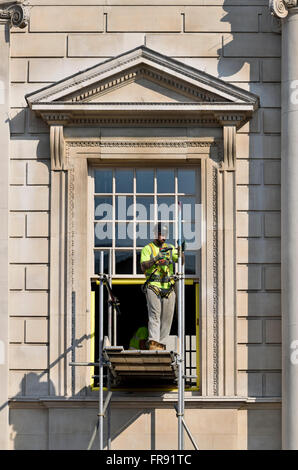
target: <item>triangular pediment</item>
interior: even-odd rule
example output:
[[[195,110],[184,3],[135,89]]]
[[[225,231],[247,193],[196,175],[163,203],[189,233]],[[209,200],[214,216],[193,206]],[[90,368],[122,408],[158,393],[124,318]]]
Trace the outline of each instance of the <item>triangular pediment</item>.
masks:
[[[232,112],[251,113],[258,107],[258,97],[250,93],[201,71],[142,46],[133,50],[68,77],[26,97],[29,106],[41,114],[45,112],[81,112],[93,114],[132,111],[137,113],[146,112],[164,112],[175,113],[179,112],[198,113]],[[244,118],[239,119],[244,122]]]

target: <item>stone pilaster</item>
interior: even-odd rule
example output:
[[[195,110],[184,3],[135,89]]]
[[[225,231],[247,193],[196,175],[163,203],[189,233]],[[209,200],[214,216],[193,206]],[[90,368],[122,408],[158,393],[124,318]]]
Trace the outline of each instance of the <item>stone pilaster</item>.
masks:
[[[285,18],[282,23],[282,116],[281,129],[282,135],[281,198],[282,270],[282,354],[283,359],[282,370],[282,429],[283,449],[298,449],[298,405],[297,401],[298,391],[298,301],[297,295],[298,275],[298,194],[297,190],[298,182],[298,136],[297,132],[298,116],[298,56],[297,52],[298,38],[298,15],[297,0],[288,0],[271,2],[275,14],[281,18]]]

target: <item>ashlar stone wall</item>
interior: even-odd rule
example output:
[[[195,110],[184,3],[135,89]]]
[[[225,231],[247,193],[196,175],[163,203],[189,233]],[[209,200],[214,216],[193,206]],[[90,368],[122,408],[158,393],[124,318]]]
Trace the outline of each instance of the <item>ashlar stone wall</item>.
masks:
[[[237,134],[237,290],[237,314],[238,336],[237,341],[238,395],[262,397],[279,397],[281,360],[280,339],[280,157],[280,38],[277,22],[270,16],[267,0],[172,0],[170,7],[166,0],[151,0],[150,5],[143,0],[108,1],[92,0],[85,6],[83,0],[30,0],[30,25],[23,30],[11,30],[10,192],[10,247],[9,251],[10,271],[10,345],[9,356],[10,378],[10,396],[22,395],[47,394],[48,343],[49,241],[49,195],[50,187],[49,164],[49,131],[47,126],[27,109],[24,96],[49,84],[142,44],[252,92],[260,96],[260,108],[250,123],[244,126]]]

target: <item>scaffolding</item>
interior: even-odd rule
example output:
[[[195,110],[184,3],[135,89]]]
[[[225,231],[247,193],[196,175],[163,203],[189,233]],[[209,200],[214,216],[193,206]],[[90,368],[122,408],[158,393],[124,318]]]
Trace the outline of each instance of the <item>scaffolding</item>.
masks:
[[[199,449],[184,419],[185,409],[185,346],[184,342],[185,336],[185,271],[182,259],[181,226],[181,206],[179,202],[178,221],[178,273],[174,276],[178,286],[177,292],[178,302],[178,352],[159,350],[126,350],[121,346],[117,346],[117,316],[120,312],[118,299],[114,297],[110,284],[111,278],[111,263],[109,259],[109,274],[104,274],[104,252],[100,251],[99,275],[94,279],[99,289],[99,303],[98,312],[99,330],[98,353],[98,362],[71,362],[70,366],[77,366],[98,367],[98,376],[92,376],[99,380],[98,412],[98,422],[90,441],[88,449],[92,447],[98,429],[99,441],[99,450],[104,450],[104,419],[107,412],[108,422],[108,444],[106,448],[110,449],[111,444],[110,437],[110,404],[112,396],[111,383],[123,380],[129,381],[136,378],[144,380],[155,380],[161,383],[178,382],[178,396],[177,405],[174,405],[178,422],[178,450],[184,450],[184,430],[185,430],[195,449]],[[108,336],[112,344],[108,346],[104,344],[104,286],[106,286],[109,295],[108,324]],[[107,371],[107,393],[104,401],[104,367]],[[196,378],[196,376],[188,376],[188,378]]]

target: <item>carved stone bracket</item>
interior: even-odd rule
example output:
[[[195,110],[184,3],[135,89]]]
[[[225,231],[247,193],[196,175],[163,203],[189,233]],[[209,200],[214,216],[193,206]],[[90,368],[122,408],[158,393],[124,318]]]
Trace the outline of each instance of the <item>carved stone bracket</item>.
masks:
[[[223,160],[220,169],[223,170],[235,170],[236,164],[236,126],[223,126]]]
[[[67,167],[64,136],[63,133],[63,126],[53,125],[50,129],[50,142],[51,164],[51,170],[66,170]]]
[[[269,0],[269,7],[272,14],[273,15],[279,18],[283,18],[287,17],[290,8],[292,8],[297,7],[298,3],[298,0]]]
[[[0,20],[4,20],[9,21],[11,26],[16,27],[23,29],[28,25],[29,15],[29,9],[17,2],[6,2],[3,4],[7,7],[4,9],[0,9]]]

